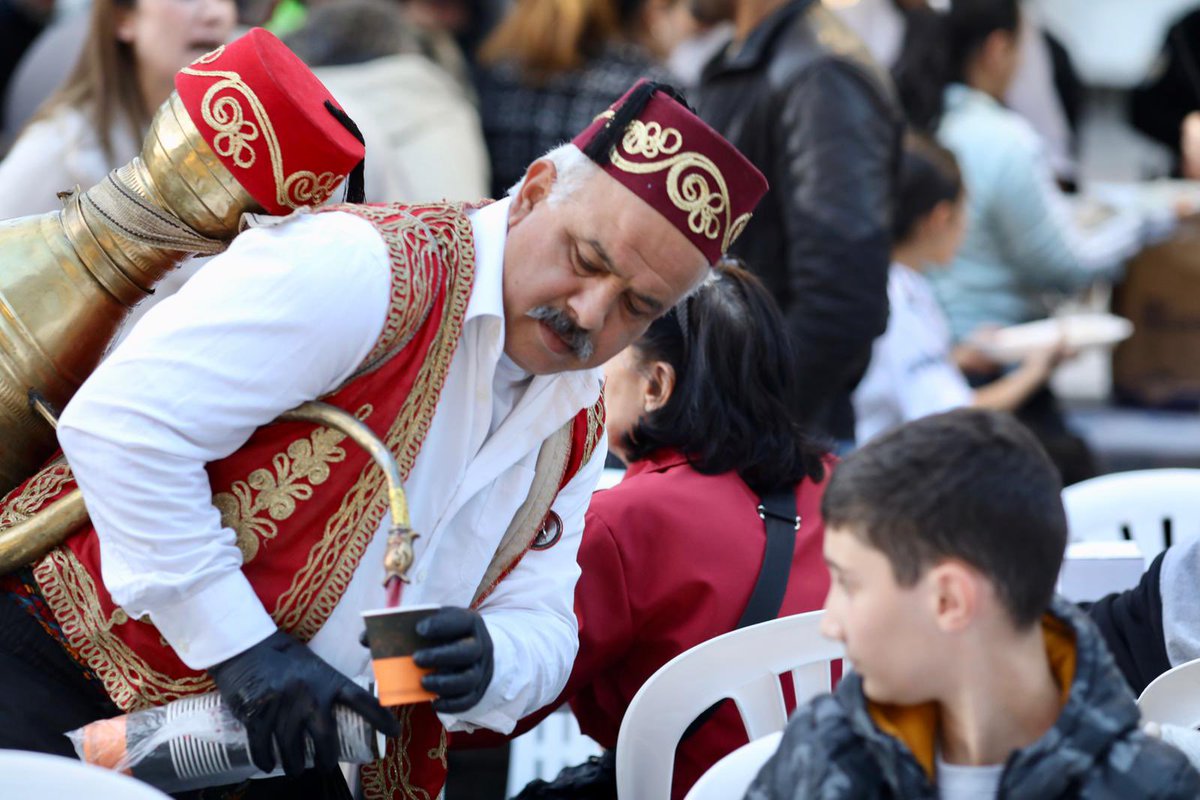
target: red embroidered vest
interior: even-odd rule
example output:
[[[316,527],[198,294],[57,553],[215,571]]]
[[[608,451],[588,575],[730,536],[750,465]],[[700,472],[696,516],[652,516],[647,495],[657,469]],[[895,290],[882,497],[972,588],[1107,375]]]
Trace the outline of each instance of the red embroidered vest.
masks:
[[[235,530],[246,576],[278,626],[308,641],[328,619],[382,520],[387,508],[383,475],[364,452],[337,431],[305,423],[283,423],[261,427],[235,454],[208,466],[214,501],[224,525]],[[472,229],[462,205],[390,206],[337,206],[372,223],[387,243],[392,267],[391,301],[383,333],[361,368],[348,382],[321,400],[354,413],[385,441],[407,477],[427,432],[460,335],[473,282],[475,258]],[[40,592],[60,625],[67,649],[99,678],[112,700],[126,712],[214,689],[208,674],[187,669],[149,621],[133,620],[113,602],[101,580],[99,547],[94,528],[87,526],[32,567]],[[362,771],[368,799],[435,797],[445,777],[445,734],[428,704],[400,708],[405,732],[383,762]],[[0,501],[0,530],[21,521],[75,487],[69,467],[60,457]],[[560,489],[589,457],[602,431],[602,405],[580,411],[572,423],[572,448]],[[500,573],[501,580],[523,555],[523,549]]]

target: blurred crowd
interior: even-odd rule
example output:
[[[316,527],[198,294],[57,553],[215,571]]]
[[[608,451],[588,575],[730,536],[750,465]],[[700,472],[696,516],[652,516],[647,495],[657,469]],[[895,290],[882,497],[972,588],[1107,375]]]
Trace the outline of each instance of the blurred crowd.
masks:
[[[365,136],[367,201],[471,200],[503,196],[533,160],[574,135],[640,76],[684,87],[701,116],[752,158],[773,186],[735,250],[779,302],[796,351],[804,425],[842,451],[904,420],[956,406],[974,404],[1016,411],[1051,451],[1069,483],[1095,472],[1086,444],[1070,433],[1046,381],[1070,348],[1046,345],[1015,363],[998,362],[984,345],[996,329],[1045,317],[1067,298],[1118,276],[1125,260],[1149,240],[1148,222],[1133,213],[1087,214],[1072,194],[1079,181],[1078,135],[1086,95],[1065,48],[1039,24],[1036,8],[1014,2],[933,4],[920,0],[864,0],[820,3],[704,0],[98,0],[0,0],[0,219],[54,210],[62,190],[90,186],[137,153],[154,111],[169,95],[175,70],[251,26],[264,25],[282,35],[342,102]],[[1194,102],[1185,37],[1196,15],[1182,19],[1164,46],[1169,66],[1133,102],[1134,122],[1179,154],[1178,173],[1200,170],[1186,155],[1200,148],[1200,117],[1187,118]],[[174,275],[160,293],[168,294],[200,266],[197,261]]]

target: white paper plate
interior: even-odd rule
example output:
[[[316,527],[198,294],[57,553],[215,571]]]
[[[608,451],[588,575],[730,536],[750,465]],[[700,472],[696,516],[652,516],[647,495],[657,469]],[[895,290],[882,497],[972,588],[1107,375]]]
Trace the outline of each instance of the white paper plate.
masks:
[[[1018,362],[1033,352],[1053,346],[1061,340],[1069,347],[1077,350],[1096,347],[1110,347],[1129,337],[1133,332],[1133,324],[1128,320],[1114,315],[1098,313],[1056,317],[978,334],[970,339],[970,343],[998,362]]]

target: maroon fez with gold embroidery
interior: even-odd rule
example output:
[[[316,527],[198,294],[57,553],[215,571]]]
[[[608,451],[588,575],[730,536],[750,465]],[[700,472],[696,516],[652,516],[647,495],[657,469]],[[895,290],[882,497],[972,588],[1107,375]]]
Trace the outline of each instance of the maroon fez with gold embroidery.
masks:
[[[202,137],[231,174],[269,214],[286,214],[299,207],[321,205],[365,157],[361,137],[328,91],[305,64],[275,36],[257,27],[238,39],[199,58],[176,75],[174,87]]]
[[[575,145],[612,177],[641,198],[683,233],[713,263],[720,259],[748,223],[754,208],[769,187],[764,176],[750,161],[681,102],[681,96],[670,87],[642,79],[572,141]]]

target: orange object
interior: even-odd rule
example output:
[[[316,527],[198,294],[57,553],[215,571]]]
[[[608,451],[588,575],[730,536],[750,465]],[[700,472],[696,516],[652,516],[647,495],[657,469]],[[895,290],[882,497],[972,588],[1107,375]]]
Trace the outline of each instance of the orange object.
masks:
[[[423,676],[430,674],[432,670],[418,667],[411,656],[400,656],[372,660],[376,682],[376,689],[380,703],[385,706],[407,705],[435,699],[437,695],[422,688],[420,681]]]
[[[83,757],[85,762],[116,771],[119,763],[127,756],[126,724],[127,716],[120,716],[115,718],[99,720],[88,725],[83,730]],[[131,775],[131,770],[127,768],[121,772]]]

